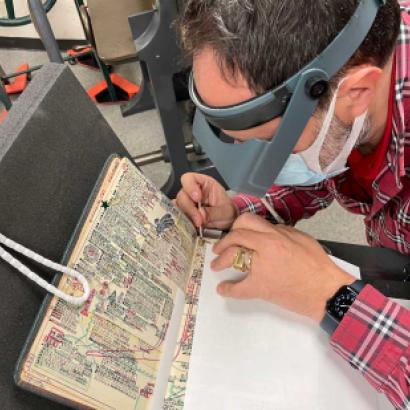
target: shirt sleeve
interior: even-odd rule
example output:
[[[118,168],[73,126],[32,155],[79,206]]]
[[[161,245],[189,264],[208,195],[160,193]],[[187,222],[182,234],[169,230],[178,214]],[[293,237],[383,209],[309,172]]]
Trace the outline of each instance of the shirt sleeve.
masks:
[[[312,216],[320,210],[328,207],[332,202],[334,197],[332,193],[328,190],[326,182],[324,182],[313,186],[305,187],[286,187],[272,186],[265,195],[265,199],[274,210],[275,218],[267,209],[260,199],[246,194],[239,194],[234,197],[234,202],[238,208],[240,214],[250,212],[261,216],[274,222],[278,222],[285,223],[289,225],[295,225],[299,220],[308,218]]]
[[[410,409],[410,311],[386,297],[372,287],[368,285],[358,296],[332,337],[331,344],[334,350],[354,368],[361,372],[371,385],[379,392],[384,393],[395,408],[402,410]]]

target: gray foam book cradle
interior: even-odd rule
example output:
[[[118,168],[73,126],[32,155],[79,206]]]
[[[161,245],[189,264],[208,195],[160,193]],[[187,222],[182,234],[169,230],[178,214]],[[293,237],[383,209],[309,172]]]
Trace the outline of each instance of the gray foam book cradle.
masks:
[[[114,153],[124,156],[129,156],[127,151],[74,76],[68,66],[56,64],[47,64],[36,75],[30,85],[13,106],[6,119],[0,126],[0,232],[48,258],[60,261],[90,194],[107,158]],[[17,360],[45,295],[43,291],[4,262],[0,261],[0,401],[2,409],[60,409],[64,406],[21,390],[14,385],[13,375]],[[50,282],[53,275],[23,261]]]

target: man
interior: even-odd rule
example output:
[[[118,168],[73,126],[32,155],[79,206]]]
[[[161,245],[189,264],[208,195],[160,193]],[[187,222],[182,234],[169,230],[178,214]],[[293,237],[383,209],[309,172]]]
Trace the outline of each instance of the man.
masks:
[[[299,104],[300,113],[288,115],[292,99],[300,90],[292,85],[296,72],[299,80],[309,73],[306,67],[319,55],[324,55],[332,43],[333,50],[339,36],[360,7],[379,7],[364,38],[329,81],[329,87],[312,88],[315,97],[321,95],[317,107],[297,137],[297,141],[263,199],[244,193],[231,199],[219,183],[205,175],[187,174],[182,179],[183,187],[176,199],[177,205],[199,226],[232,230],[213,248],[217,256],[211,267],[217,271],[236,265],[249,273],[242,282],[220,284],[217,291],[224,297],[263,299],[321,322],[332,336],[331,345],[343,358],[360,371],[377,390],[385,393],[396,408],[410,409],[410,312],[382,295],[370,286],[353,290],[355,279],[332,263],[315,240],[289,226],[327,207],[334,199],[351,212],[364,215],[369,245],[392,248],[410,255],[410,141],[409,137],[410,83],[410,1],[340,0],[188,0],[180,23],[183,46],[193,55],[193,76],[192,93],[197,107],[211,117],[214,111],[234,112],[238,122],[250,124],[246,112],[234,107],[251,107],[258,103],[258,96],[269,98],[268,90],[294,89],[278,103],[288,105],[283,115],[271,116],[264,122],[259,120],[246,129],[226,120],[227,127],[215,115],[207,131],[217,128],[243,145],[236,163],[226,160],[237,175],[228,169],[220,153],[214,152],[217,167],[225,171],[232,181],[243,181],[257,174],[263,158],[254,160],[255,172],[250,168],[244,173],[246,146],[252,151],[260,139],[273,144],[282,134],[281,121],[294,128],[306,105]],[[325,323],[341,294],[352,298],[347,311],[337,312],[342,319],[331,332]],[[352,23],[343,34],[360,29]],[[339,41],[340,54],[349,45]],[[239,186],[258,186],[250,182]]]

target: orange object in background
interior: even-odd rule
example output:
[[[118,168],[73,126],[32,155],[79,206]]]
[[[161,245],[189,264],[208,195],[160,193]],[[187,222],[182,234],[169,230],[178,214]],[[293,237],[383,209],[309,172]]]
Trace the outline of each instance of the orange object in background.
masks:
[[[8,95],[9,94],[17,94],[22,92],[27,87],[29,80],[29,75],[28,73],[24,73],[20,75],[19,75],[12,80],[9,80],[7,84],[5,84],[5,89]],[[19,73],[20,71],[24,71],[29,69],[29,65],[27,64],[23,64],[17,68],[16,73]]]
[[[107,84],[105,80],[104,80],[92,87],[87,91],[92,100],[98,103],[111,103],[124,102],[128,101],[133,97],[139,92],[140,88],[139,86],[129,81],[123,77],[115,73],[111,73],[110,77],[115,89],[117,97],[117,101],[111,101],[108,91]]]
[[[0,125],[3,122],[6,117],[8,113],[7,110],[5,110],[1,112],[0,115]]]

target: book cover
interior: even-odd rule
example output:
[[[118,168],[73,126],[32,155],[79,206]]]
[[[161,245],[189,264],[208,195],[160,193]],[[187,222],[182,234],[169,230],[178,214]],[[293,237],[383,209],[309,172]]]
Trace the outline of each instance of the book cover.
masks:
[[[91,197],[69,247],[64,262],[81,272],[89,281],[91,290],[90,297],[82,307],[72,306],[54,296],[47,297],[31,332],[16,369],[15,380],[19,386],[74,407],[104,409],[145,409],[155,407],[153,403],[162,402],[167,409],[182,408],[189,361],[204,252],[195,229],[186,217],[151,183],[137,169],[129,160],[116,157],[109,159]],[[70,294],[81,294],[81,285],[71,278],[63,276],[56,279],[59,288]]]

